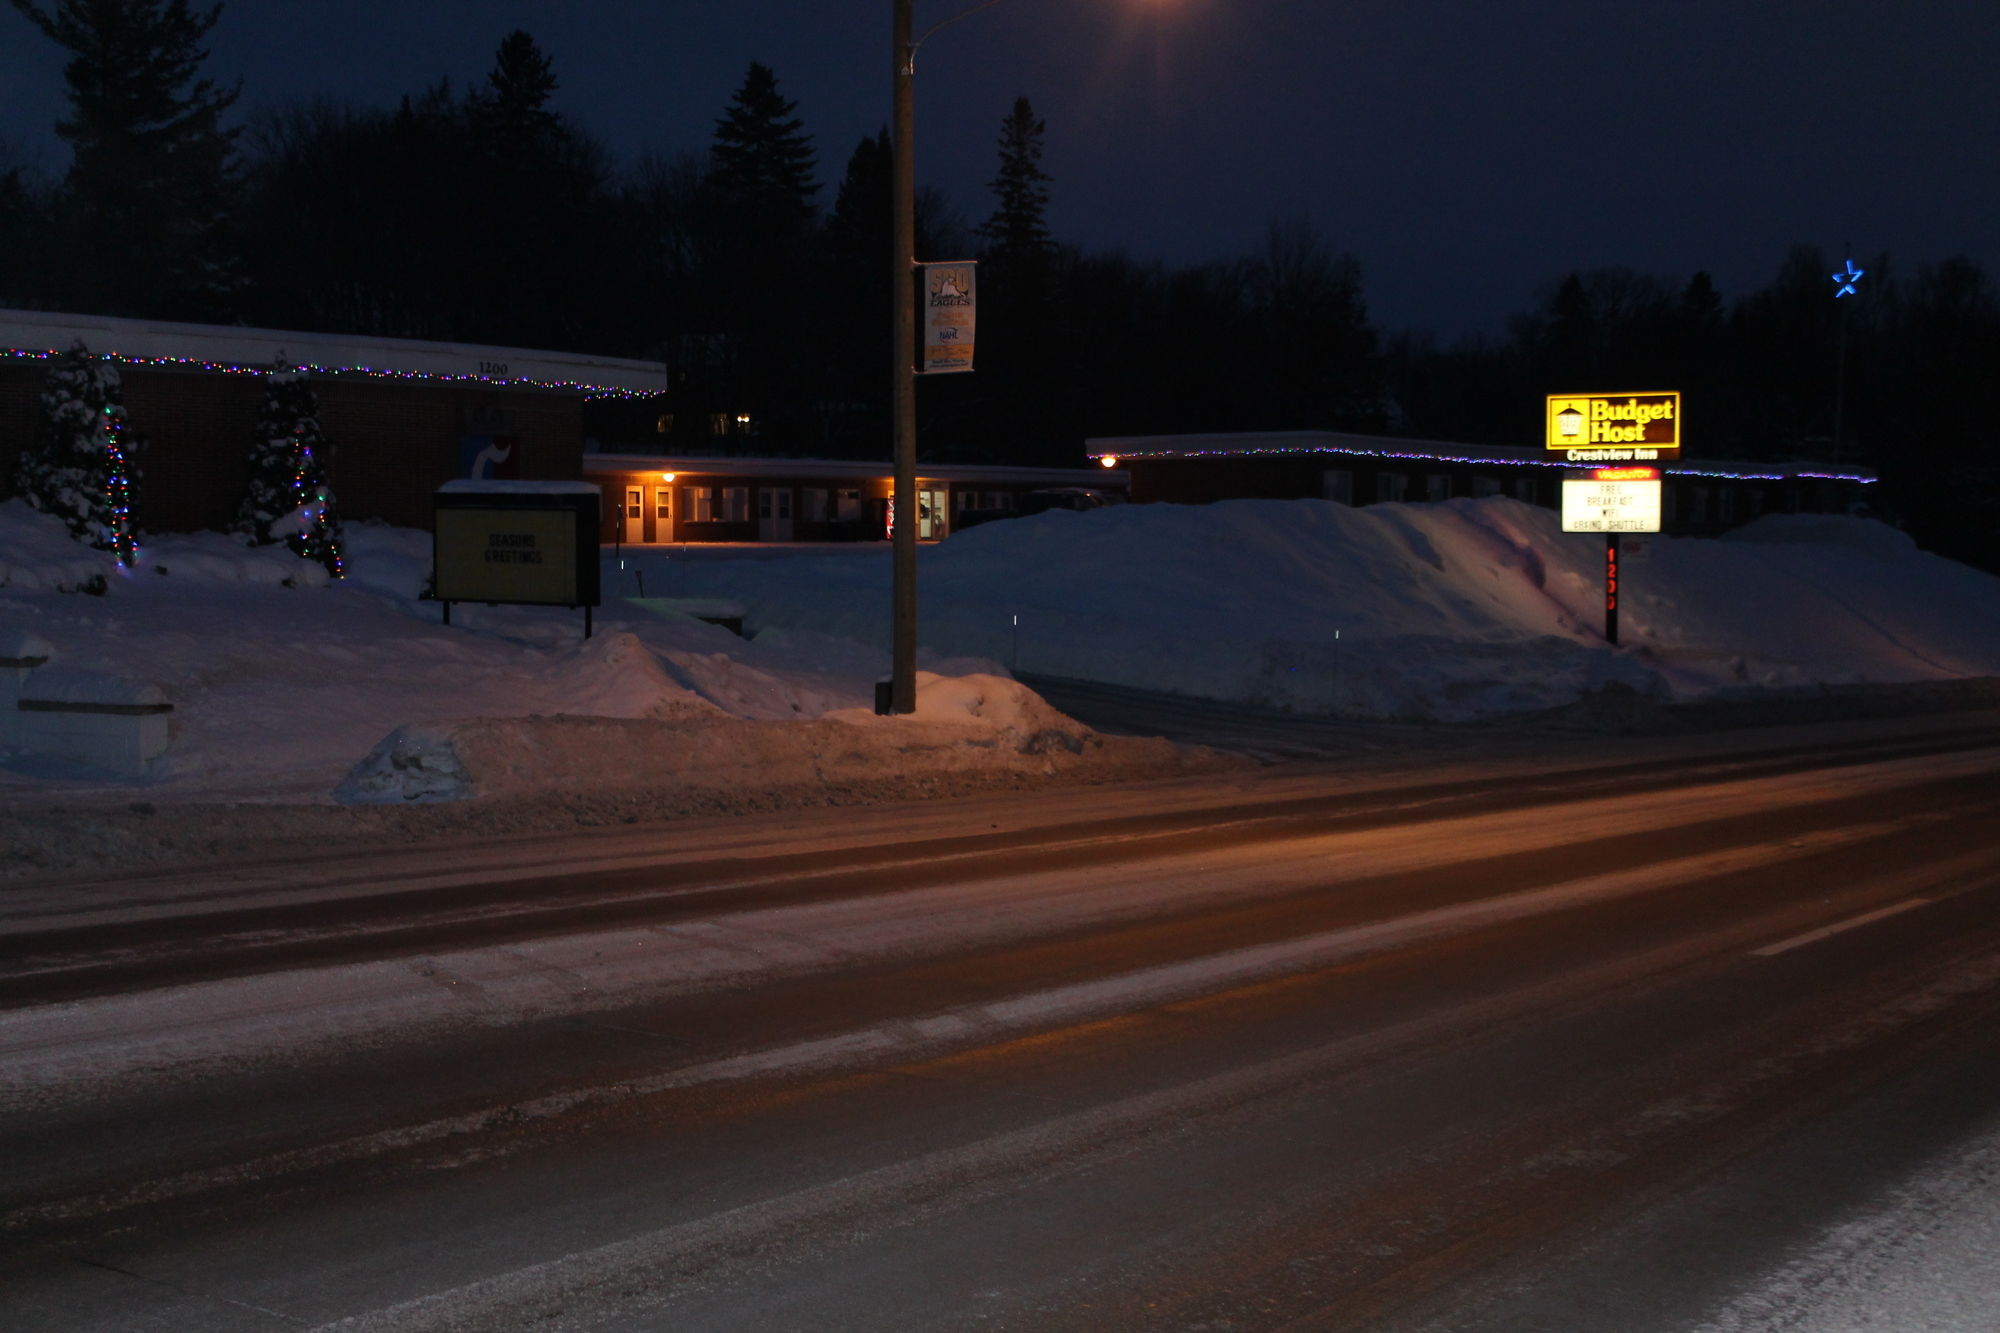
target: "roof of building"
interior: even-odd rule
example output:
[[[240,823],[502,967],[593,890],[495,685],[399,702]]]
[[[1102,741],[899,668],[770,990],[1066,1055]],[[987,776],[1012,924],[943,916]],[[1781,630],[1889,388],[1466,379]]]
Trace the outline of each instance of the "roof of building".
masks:
[[[1086,440],[1086,452],[1092,459],[1148,460],[1309,455],[1330,455],[1408,461],[1567,469],[1581,466],[1563,457],[1561,451],[1481,445],[1326,431],[1282,431],[1102,437]],[[1666,474],[1756,480],[1817,478],[1864,483],[1877,481],[1874,470],[1849,464],[1834,465],[1824,462],[1733,462],[1682,458],[1657,464]]]
[[[836,480],[844,478],[889,476],[893,465],[887,460],[850,460],[745,456],[698,456],[586,452],[582,461],[585,473],[658,472]],[[1130,475],[1109,468],[1059,468],[982,464],[918,462],[917,473],[921,479],[963,483],[1026,484],[1045,487],[1068,486],[1102,490],[1124,491],[1130,489]]]
[[[281,365],[314,375],[419,382],[468,382],[487,386],[561,391],[595,397],[647,397],[666,392],[669,377],[662,363],[552,351],[362,336],[181,323],[53,312],[0,309],[0,360],[46,360],[79,341],[91,351],[129,365],[241,374],[269,374]]]

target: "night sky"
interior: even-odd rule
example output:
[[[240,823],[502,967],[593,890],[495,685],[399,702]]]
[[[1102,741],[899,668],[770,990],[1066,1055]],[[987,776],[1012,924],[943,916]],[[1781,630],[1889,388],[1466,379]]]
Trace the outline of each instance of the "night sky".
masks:
[[[1678,0],[1646,6],[1562,0],[1004,0],[936,34],[917,58],[918,181],[942,189],[974,223],[988,212],[999,122],[1020,94],[1046,119],[1052,229],[1066,243],[1180,262],[1247,253],[1273,218],[1309,217],[1326,239],[1360,259],[1371,309],[1382,328],[1493,333],[1565,270],[1618,264],[1679,279],[1706,267],[1728,297],[1768,282],[1794,240],[1863,257],[1889,250],[1901,270],[1963,252],[2000,276],[2000,7],[1994,0]],[[854,144],[889,118],[889,0],[231,0],[210,39],[210,76],[242,82],[244,115],[318,94],[384,106],[447,75],[458,85],[483,78],[502,35],[525,27],[551,56],[561,85],[555,105],[624,157],[705,150],[713,125],[753,59],[771,65],[816,142],[827,205]],[[24,161],[55,174],[68,159],[49,127],[62,109],[60,52],[9,6],[0,6],[0,165]],[[919,0],[919,31],[975,0]]]

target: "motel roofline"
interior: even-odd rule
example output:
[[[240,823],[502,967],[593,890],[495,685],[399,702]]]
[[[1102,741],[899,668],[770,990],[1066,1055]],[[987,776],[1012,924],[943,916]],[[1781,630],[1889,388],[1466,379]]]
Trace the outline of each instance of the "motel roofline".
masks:
[[[81,340],[89,351],[136,367],[197,373],[268,375],[280,364],[319,377],[464,384],[482,387],[556,391],[592,397],[653,397],[668,391],[668,374],[663,363],[538,349],[176,322],[0,308],[0,363],[45,360]]]
[[[701,456],[586,451],[582,462],[585,474],[675,473],[793,481],[888,477],[893,469],[889,460],[850,460],[727,455]],[[1121,492],[1130,490],[1131,475],[1119,469],[1103,467],[1056,468],[979,464],[918,462],[916,472],[923,480],[971,484],[985,483],[1056,487],[1076,487]]]
[[[1470,444],[1328,431],[1282,431],[1095,437],[1085,440],[1085,454],[1101,464],[1106,458],[1137,463],[1152,461],[1323,455],[1384,461],[1541,468],[1567,470],[1598,465],[1572,462],[1555,450]],[[1762,481],[1820,479],[1868,484],[1878,480],[1873,468],[1809,461],[1718,461],[1685,458],[1655,463],[1667,475]]]

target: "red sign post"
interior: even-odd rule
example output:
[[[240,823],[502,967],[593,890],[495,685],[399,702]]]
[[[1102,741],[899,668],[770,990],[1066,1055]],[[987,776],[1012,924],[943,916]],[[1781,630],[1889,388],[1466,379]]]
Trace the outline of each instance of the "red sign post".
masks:
[[[1619,533],[1611,532],[1606,535],[1606,585],[1605,638],[1607,643],[1614,646],[1618,643],[1618,613]]]

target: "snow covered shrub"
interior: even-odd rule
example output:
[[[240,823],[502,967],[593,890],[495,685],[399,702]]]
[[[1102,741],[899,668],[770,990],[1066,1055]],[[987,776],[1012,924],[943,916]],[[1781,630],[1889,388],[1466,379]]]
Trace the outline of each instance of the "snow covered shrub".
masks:
[[[115,553],[121,564],[131,565],[137,557],[130,512],[140,473],[131,461],[140,442],[127,431],[120,372],[109,358],[94,356],[79,339],[53,362],[40,397],[42,424],[40,439],[20,456],[15,487],[31,507],[62,519],[74,537]]]
[[[295,553],[324,566],[336,578],[343,573],[341,529],[327,472],[331,448],[318,419],[318,399],[302,373],[281,364],[267,379],[267,392],[250,452],[250,479],[234,529],[254,545],[285,544]]]

